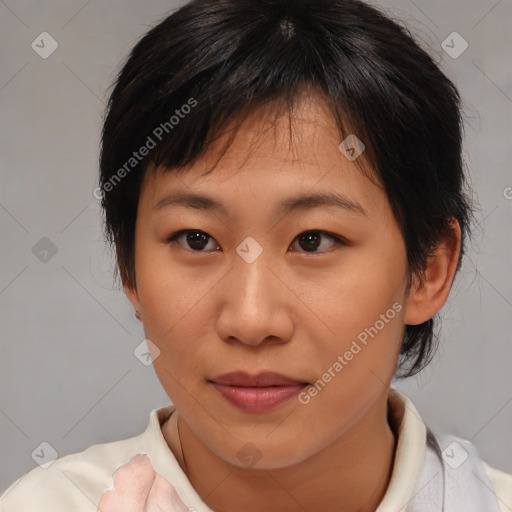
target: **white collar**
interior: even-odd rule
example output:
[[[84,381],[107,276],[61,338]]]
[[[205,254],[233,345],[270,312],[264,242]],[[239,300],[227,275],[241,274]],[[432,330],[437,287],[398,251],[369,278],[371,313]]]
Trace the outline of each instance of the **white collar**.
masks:
[[[426,444],[426,427],[419,413],[410,399],[391,387],[388,399],[388,405],[398,436],[395,456],[391,478],[386,492],[375,512],[402,512],[404,505],[410,502],[425,456]]]
[[[401,512],[399,508],[408,503],[411,499],[421,466],[423,462],[426,446],[426,427],[414,405],[406,396],[391,388],[389,394],[388,403],[392,420],[398,435],[394,464],[390,481],[388,488],[376,512]],[[167,444],[162,432],[161,427],[175,410],[174,405],[168,405],[151,411],[149,423],[146,430],[142,435],[145,439],[143,445],[148,447],[148,454],[155,470],[173,483],[183,501],[190,507],[195,507],[198,512],[212,512],[204,503],[196,492],[178,463],[177,459]]]

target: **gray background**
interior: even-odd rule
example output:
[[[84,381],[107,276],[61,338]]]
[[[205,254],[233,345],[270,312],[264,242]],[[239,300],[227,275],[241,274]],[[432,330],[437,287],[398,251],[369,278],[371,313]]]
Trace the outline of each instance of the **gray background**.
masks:
[[[124,56],[143,33],[180,3],[160,0],[123,2],[119,0],[28,1],[0,0],[0,144],[1,166],[0,209],[0,309],[2,332],[0,360],[0,491],[37,464],[30,454],[45,440],[62,456],[92,445],[135,435],[145,428],[150,410],[169,402],[150,366],[144,366],[132,353],[145,337],[125,296],[113,286],[113,257],[103,243],[98,202],[91,194],[96,185],[99,135],[107,88]],[[466,158],[481,207],[472,246],[443,313],[441,348],[431,366],[418,377],[395,385],[411,397],[428,424],[474,441],[487,463],[512,473],[512,336],[512,214],[511,137],[512,101],[511,56],[512,0],[435,0],[423,1],[393,0],[380,4],[406,23],[431,51],[462,93],[466,116]],[[47,60],[40,57],[30,45],[42,31],[48,31],[60,46]],[[470,45],[456,60],[445,53],[440,43],[456,30]],[[49,242],[39,242],[44,236],[51,240],[58,252],[41,253]]]

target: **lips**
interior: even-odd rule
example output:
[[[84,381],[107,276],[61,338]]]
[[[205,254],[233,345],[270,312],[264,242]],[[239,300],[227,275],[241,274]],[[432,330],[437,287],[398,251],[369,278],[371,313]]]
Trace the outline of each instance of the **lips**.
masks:
[[[218,384],[235,386],[240,387],[259,387],[280,386],[284,386],[302,384],[307,384],[309,383],[296,379],[290,378],[274,372],[262,372],[256,375],[252,376],[244,372],[232,372],[212,378],[211,381]]]
[[[270,411],[299,393],[309,383],[296,379],[292,378],[273,372],[263,372],[253,376],[243,372],[233,372],[215,377],[209,380],[210,384],[231,404],[245,412],[260,413]]]

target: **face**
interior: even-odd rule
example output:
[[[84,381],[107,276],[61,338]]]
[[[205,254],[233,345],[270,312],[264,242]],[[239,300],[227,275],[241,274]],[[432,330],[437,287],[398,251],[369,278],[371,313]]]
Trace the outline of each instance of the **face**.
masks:
[[[339,132],[319,99],[304,100],[293,114],[293,145],[289,145],[289,118],[284,115],[271,129],[256,112],[242,125],[232,145],[211,174],[202,176],[215,161],[220,144],[213,146],[180,176],[160,169],[147,173],[142,186],[137,215],[135,251],[136,290],[125,289],[128,296],[140,313],[146,336],[154,345],[154,368],[165,390],[191,430],[214,454],[240,467],[240,451],[248,440],[258,448],[261,468],[282,467],[308,459],[354,427],[386,392],[393,375],[402,339],[406,306],[407,262],[404,242],[382,186],[365,175],[339,151]],[[217,377],[234,371],[252,375],[273,371],[300,383],[260,390],[218,384]],[[182,194],[206,196],[222,206],[214,208],[207,202],[188,202],[169,198]],[[293,201],[314,194],[337,196],[338,202]]]

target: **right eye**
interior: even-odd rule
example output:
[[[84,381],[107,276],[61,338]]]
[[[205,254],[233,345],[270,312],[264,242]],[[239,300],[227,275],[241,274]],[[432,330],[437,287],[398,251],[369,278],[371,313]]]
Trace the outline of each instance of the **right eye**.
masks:
[[[193,252],[210,252],[203,249],[208,246],[208,239],[214,242],[216,242],[211,236],[201,230],[185,229],[172,234],[167,240],[168,244],[177,243],[186,250],[189,250]],[[212,244],[214,249],[221,249],[218,244]],[[189,247],[185,247],[180,241],[184,241]]]

